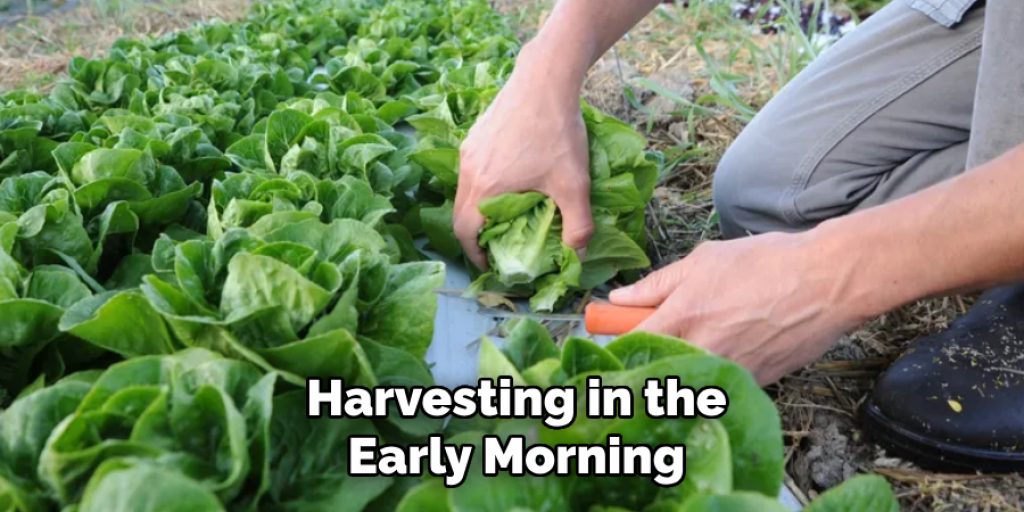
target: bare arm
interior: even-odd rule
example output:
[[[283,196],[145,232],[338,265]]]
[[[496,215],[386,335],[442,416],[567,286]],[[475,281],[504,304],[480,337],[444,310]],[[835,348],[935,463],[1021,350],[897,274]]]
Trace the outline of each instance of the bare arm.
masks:
[[[849,255],[843,268],[849,279],[837,289],[837,293],[848,293],[852,301],[867,300],[865,313],[877,314],[914,299],[968,290],[975,290],[1024,278],[1024,144],[993,161],[953,179],[892,203],[824,223],[816,230],[826,252]]]
[[[563,240],[572,247],[583,250],[592,232],[590,205],[587,141],[579,107],[580,91],[589,67],[634,24],[659,3],[655,0],[560,0],[536,37],[525,46],[519,56],[512,76],[486,112],[478,119],[461,148],[460,171],[454,210],[454,228],[467,255],[479,268],[487,268],[486,258],[477,243],[477,236],[483,221],[477,206],[482,199],[508,192],[539,191],[552,197],[563,214]]]
[[[770,233],[736,240],[703,244],[686,258],[656,272],[634,286],[614,291],[610,300],[623,305],[658,306],[658,310],[640,329],[682,336],[749,367],[762,383],[768,383],[818,358],[839,336],[873,317],[913,300],[957,291],[979,289],[1024,278],[1024,144],[992,162],[900,200],[822,223],[810,231],[794,234]]]
[[[535,38],[527,44],[518,63],[521,67],[545,69],[552,72],[556,87],[565,87],[564,93],[578,95],[588,69],[616,42],[660,2],[656,0],[560,0]]]

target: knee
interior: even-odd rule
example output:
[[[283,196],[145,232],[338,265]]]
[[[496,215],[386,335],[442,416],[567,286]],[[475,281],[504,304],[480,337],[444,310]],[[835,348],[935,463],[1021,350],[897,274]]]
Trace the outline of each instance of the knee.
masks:
[[[760,127],[756,121],[747,127],[727,150],[719,162],[713,178],[713,200],[719,219],[722,235],[726,238],[734,238],[771,231],[790,231],[796,229],[783,212],[784,199],[793,181],[793,171],[798,167],[792,156],[797,153],[771,143],[770,129]]]

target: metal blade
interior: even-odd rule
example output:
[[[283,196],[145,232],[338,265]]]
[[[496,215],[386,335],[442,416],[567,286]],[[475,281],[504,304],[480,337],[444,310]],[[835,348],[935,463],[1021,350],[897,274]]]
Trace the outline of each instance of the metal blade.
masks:
[[[435,289],[435,293],[445,296],[460,298],[477,303],[478,307],[478,313],[483,316],[494,318],[508,319],[519,318],[528,318],[541,321],[582,322],[585,317],[581,314],[558,314],[536,313],[523,313],[516,311],[511,311],[489,307],[479,304],[475,299],[464,296],[465,290],[446,288]]]
[[[547,314],[521,313],[488,308],[481,306],[479,310],[479,314],[495,318],[511,319],[516,318],[528,318],[540,321],[584,322],[584,316],[581,314]]]

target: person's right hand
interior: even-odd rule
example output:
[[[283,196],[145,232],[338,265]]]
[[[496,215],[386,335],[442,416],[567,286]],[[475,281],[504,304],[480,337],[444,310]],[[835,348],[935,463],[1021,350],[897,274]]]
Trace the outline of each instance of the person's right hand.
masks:
[[[538,191],[551,197],[558,206],[563,218],[562,237],[565,243],[582,253],[593,231],[589,197],[589,155],[586,130],[581,115],[578,89],[554,87],[550,78],[523,65],[517,69],[484,114],[477,120],[460,148],[460,171],[454,210],[454,231],[469,259],[482,271],[488,268],[486,255],[478,243],[478,234],[485,221],[478,208],[481,200],[504,193]]]

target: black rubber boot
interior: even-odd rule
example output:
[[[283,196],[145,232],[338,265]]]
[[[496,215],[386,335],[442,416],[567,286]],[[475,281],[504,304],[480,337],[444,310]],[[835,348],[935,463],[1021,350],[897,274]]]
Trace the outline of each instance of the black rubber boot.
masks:
[[[879,442],[923,466],[947,470],[975,470],[996,472],[1024,470],[1024,285],[1015,285],[990,290],[964,315],[943,332],[917,340],[879,379],[870,400],[866,402],[861,411],[866,433]]]

